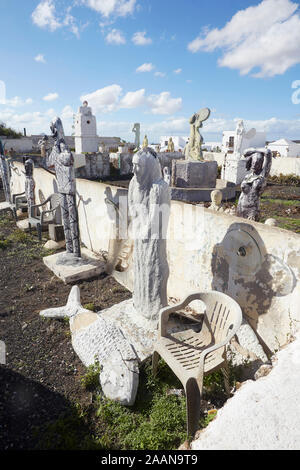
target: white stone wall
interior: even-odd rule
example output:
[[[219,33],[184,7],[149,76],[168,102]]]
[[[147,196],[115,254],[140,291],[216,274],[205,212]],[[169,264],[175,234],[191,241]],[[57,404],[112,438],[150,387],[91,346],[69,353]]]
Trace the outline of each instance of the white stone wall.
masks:
[[[192,291],[199,291],[215,289],[223,291],[237,300],[242,307],[243,313],[262,339],[271,350],[275,350],[286,343],[289,335],[294,328],[299,330],[300,322],[300,236],[295,233],[215,212],[195,206],[172,200],[167,244],[170,273],[168,288],[169,296],[180,299]],[[98,252],[108,249],[112,224],[105,201],[105,196],[117,202],[120,195],[126,195],[126,190],[105,184],[81,179],[77,179],[78,208],[81,240],[91,250]],[[42,169],[34,169],[36,192],[41,188],[45,197],[49,196],[55,188],[54,176]],[[24,177],[20,171],[24,166],[16,162],[19,171],[12,174],[14,192],[21,192],[24,188]],[[119,280],[128,287],[132,287],[132,272],[129,267],[128,272],[116,273]],[[240,246],[245,246],[248,254],[245,258],[236,256]]]

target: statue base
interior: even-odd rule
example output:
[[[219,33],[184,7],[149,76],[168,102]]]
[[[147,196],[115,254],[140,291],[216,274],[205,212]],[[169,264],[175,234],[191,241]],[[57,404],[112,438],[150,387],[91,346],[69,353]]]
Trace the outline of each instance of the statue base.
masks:
[[[66,284],[69,284],[99,276],[101,273],[105,272],[106,263],[102,259],[83,247],[81,259],[73,255],[65,252],[44,257],[43,260],[44,264],[59,278]]]
[[[216,184],[218,169],[218,165],[216,161],[190,161],[186,160],[184,161],[174,161],[172,169],[172,186],[178,188],[215,188]]]

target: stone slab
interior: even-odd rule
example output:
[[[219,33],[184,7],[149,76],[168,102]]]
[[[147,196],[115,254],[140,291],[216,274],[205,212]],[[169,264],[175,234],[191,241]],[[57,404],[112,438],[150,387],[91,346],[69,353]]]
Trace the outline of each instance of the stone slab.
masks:
[[[193,450],[298,450],[300,446],[300,429],[299,425],[300,405],[299,397],[300,391],[299,371],[300,367],[300,333],[297,333],[295,341],[276,354],[273,370],[267,376],[255,381],[247,381],[242,386],[218,413],[217,418],[202,432],[197,440],[193,441],[191,446]]]
[[[215,190],[217,187],[209,188],[181,188],[171,187],[171,199],[186,202],[211,202],[211,192]],[[218,188],[222,193],[223,197],[222,198],[223,201],[228,200],[235,198],[236,191],[236,187],[227,186],[229,187]]]
[[[58,264],[57,262],[61,259],[62,253],[51,255],[43,258],[44,264],[59,278],[66,284],[76,283],[77,281],[89,279],[97,276],[104,272],[106,264],[103,260],[92,253],[90,251],[83,248],[82,251],[82,257],[81,262],[77,262],[73,264]]]
[[[174,186],[178,188],[215,188],[217,179],[218,165],[216,161],[188,161],[174,161],[174,167],[173,169],[174,173],[172,176],[172,180],[174,180]]]

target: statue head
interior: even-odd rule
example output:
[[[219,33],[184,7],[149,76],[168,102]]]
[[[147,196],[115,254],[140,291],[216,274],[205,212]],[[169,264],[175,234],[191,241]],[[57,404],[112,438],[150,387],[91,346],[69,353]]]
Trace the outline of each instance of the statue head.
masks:
[[[59,117],[55,117],[51,122],[50,127],[52,134],[53,138],[56,140],[60,141],[65,139],[65,136],[63,127],[61,119]]]
[[[135,154],[132,161],[133,165],[133,172],[137,182],[139,185],[144,187],[151,186],[155,182],[162,179],[162,175],[160,163],[157,156],[156,152],[152,148],[146,147]]]
[[[33,174],[34,163],[32,159],[27,159],[24,164],[25,170],[25,174],[27,177],[31,177]]]
[[[222,202],[223,195],[221,191],[219,190],[215,190],[211,192],[211,198],[212,204],[216,206],[220,206]]]

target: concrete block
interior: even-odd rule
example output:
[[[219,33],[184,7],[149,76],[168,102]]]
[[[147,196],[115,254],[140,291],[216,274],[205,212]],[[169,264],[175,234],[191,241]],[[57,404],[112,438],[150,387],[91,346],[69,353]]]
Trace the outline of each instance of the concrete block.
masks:
[[[215,188],[217,178],[218,166],[216,161],[210,162],[184,161],[175,162],[173,180],[176,187],[183,188]]]

